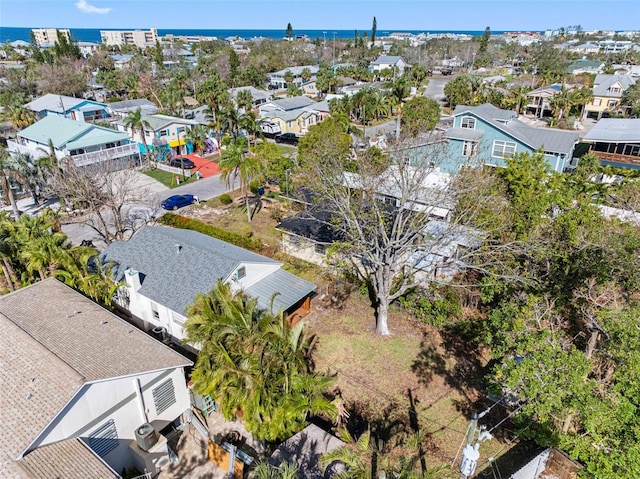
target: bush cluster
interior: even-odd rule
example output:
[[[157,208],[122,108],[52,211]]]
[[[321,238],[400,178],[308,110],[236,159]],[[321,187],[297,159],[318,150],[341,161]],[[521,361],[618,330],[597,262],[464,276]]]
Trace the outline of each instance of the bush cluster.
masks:
[[[262,245],[260,241],[247,235],[242,235],[218,228],[200,221],[171,213],[167,213],[160,218],[161,223],[167,226],[184,229],[190,229],[249,250],[260,251]]]

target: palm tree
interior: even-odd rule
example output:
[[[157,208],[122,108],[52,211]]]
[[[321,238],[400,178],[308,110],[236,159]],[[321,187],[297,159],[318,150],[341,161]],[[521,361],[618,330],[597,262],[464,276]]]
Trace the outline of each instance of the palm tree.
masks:
[[[2,112],[2,119],[10,122],[17,130],[21,130],[35,123],[36,119],[35,113],[21,105],[13,105],[12,104],[5,106]]]
[[[207,138],[208,130],[204,125],[200,124],[193,126],[187,130],[184,136],[184,140],[192,144],[195,153],[198,153],[203,150]]]
[[[257,135],[262,132],[260,125],[260,121],[256,117],[255,112],[249,111],[240,116],[238,120],[238,126],[246,132],[247,136],[247,149],[250,154],[251,150],[250,147],[253,140],[254,142]]]
[[[9,167],[11,160],[9,155],[5,148],[0,148],[0,187],[4,196],[6,197],[12,208],[15,218],[19,218],[20,214],[10,183],[8,175],[10,171]]]
[[[6,165],[12,177],[31,193],[35,206],[39,204],[39,190],[46,184],[46,174],[49,169],[49,159],[45,158],[35,159],[30,153],[20,153],[10,157]]]
[[[8,217],[7,212],[0,212],[0,256],[2,271],[10,291],[15,291],[15,287],[20,286],[12,262],[17,258],[17,244],[14,237],[15,231],[15,222]]]
[[[241,109],[246,113],[253,109],[253,97],[251,91],[247,89],[243,89],[237,92],[236,101],[237,106]]]
[[[151,163],[150,153],[146,141],[146,128],[152,129],[151,125],[143,116],[139,107],[135,110],[128,113],[123,122],[124,126],[131,129],[132,133],[139,132],[141,139],[141,141],[145,151],[145,156],[147,160],[148,166],[150,169]]]
[[[235,184],[236,176],[240,181],[240,188],[243,195],[244,195],[248,221],[251,222],[252,217],[249,206],[248,187],[251,178],[255,177],[261,170],[262,166],[257,157],[250,155],[245,155],[243,142],[237,141],[228,145],[226,149],[222,154],[219,164],[219,169],[221,173],[221,177],[226,183],[228,189]]]
[[[272,465],[267,462],[259,462],[249,474],[249,479],[299,479],[298,471],[295,465],[285,461],[279,466]]]
[[[571,92],[562,84],[561,90],[554,95],[550,100],[550,103],[556,116],[559,122],[563,117],[564,113],[568,112],[572,106],[572,101]]]
[[[391,98],[395,105],[396,111],[396,140],[399,140],[400,134],[402,111],[402,105],[404,100],[410,93],[410,89],[406,82],[403,78],[399,78],[388,85],[389,87],[388,96]]]
[[[323,454],[320,458],[320,465],[326,470],[332,463],[339,462],[345,465],[346,470],[336,477],[340,479],[372,479],[370,462],[371,452],[370,443],[371,435],[369,431],[364,432],[356,441],[346,430],[341,430],[340,434],[347,444],[338,448]]]
[[[198,295],[193,305],[188,308],[188,319],[185,325],[187,342],[198,345],[201,351],[192,375],[195,390],[202,394],[211,394],[221,405],[221,412],[229,419],[241,413],[246,426],[257,438],[273,441],[287,437],[303,426],[308,414],[334,414],[333,404],[323,397],[323,393],[332,383],[332,378],[312,374],[308,364],[308,355],[313,341],[302,332],[302,324],[291,329],[281,313],[273,314],[258,308],[256,300],[239,291],[234,293],[229,285],[220,281],[211,293]]]

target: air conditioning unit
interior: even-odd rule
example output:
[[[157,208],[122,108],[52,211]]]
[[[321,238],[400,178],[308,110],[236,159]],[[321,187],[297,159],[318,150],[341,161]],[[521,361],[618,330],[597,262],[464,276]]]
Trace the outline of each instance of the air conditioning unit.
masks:
[[[159,341],[163,341],[167,338],[167,333],[166,328],[165,328],[161,326],[157,326],[152,329],[152,336]]]
[[[157,443],[158,439],[158,435],[154,427],[150,423],[146,423],[138,427],[135,431],[135,436],[136,442],[139,448],[144,451],[148,451]]]

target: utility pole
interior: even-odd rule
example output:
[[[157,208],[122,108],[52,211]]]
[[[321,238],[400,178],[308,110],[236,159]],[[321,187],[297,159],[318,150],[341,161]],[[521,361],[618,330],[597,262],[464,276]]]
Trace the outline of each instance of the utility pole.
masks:
[[[333,34],[333,47],[332,62],[332,66],[335,66],[335,47],[336,33],[338,33],[334,31]]]

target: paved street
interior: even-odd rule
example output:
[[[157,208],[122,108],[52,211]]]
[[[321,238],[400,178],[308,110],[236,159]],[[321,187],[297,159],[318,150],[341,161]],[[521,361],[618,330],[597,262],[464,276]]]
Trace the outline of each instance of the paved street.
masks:
[[[160,206],[161,202],[169,196],[179,194],[194,194],[201,202],[219,196],[227,191],[224,181],[217,175],[178,187],[170,189],[159,182],[141,172],[135,172],[136,187],[147,190],[150,196],[144,204],[127,205],[126,214],[143,222],[154,216],[159,216],[165,213]],[[101,249],[105,246],[96,231],[86,225],[77,223],[63,224],[62,229],[67,235],[73,244],[80,244],[83,240],[92,241],[97,248]],[[32,199],[30,197],[18,200],[18,207],[22,213],[35,214],[48,207],[56,210],[60,205],[56,199],[50,199],[39,206],[35,206]],[[2,209],[11,210],[8,205]]]

